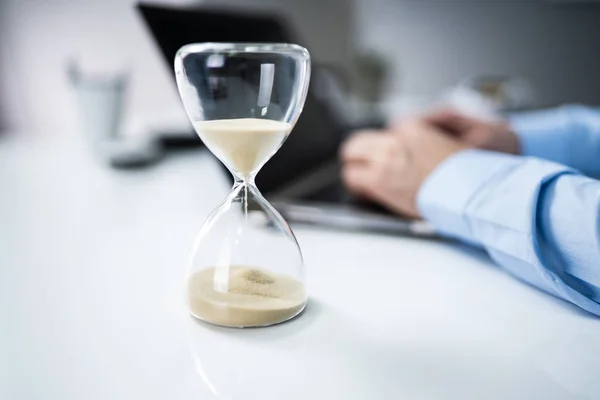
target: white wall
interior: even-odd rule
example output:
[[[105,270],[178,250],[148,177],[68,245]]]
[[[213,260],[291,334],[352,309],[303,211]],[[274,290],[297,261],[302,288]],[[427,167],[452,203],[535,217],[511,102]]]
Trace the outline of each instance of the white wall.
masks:
[[[467,1],[355,0],[356,40],[360,48],[374,48],[388,56],[395,64],[395,77],[390,88],[390,92],[430,95],[445,87],[452,85],[462,78],[480,74],[516,75],[530,78],[537,90],[541,105],[572,101],[600,104],[600,5],[596,3],[566,5],[547,1]]]
[[[177,93],[165,64],[133,7],[135,0],[0,0],[2,4],[0,26],[0,104],[4,104],[4,116],[8,125],[13,129],[44,134],[58,134],[77,131],[77,120],[73,98],[65,74],[65,63],[68,57],[77,55],[84,64],[99,68],[127,67],[132,73],[127,104],[127,116],[141,116],[180,106]]]

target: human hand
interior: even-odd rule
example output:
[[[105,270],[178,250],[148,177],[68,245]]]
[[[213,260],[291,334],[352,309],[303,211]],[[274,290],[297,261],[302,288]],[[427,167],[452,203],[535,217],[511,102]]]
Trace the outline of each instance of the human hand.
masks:
[[[413,120],[398,126],[393,130],[371,130],[356,132],[341,148],[342,172],[343,180],[351,192],[368,198],[381,204],[398,213],[412,217],[420,217],[416,204],[417,193],[427,176],[444,160],[457,152],[470,147],[431,125],[419,120]]]
[[[424,122],[431,124],[476,148],[495,151],[512,154],[521,154],[520,145],[518,137],[511,130],[507,122],[503,121],[490,122],[467,116],[451,109],[441,109],[428,114],[423,119]]]

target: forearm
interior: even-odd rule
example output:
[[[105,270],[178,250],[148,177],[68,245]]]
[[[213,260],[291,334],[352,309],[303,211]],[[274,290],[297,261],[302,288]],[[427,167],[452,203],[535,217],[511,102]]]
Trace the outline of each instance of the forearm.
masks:
[[[441,231],[451,236],[483,246],[494,260],[510,273],[548,292],[572,302],[589,311],[600,315],[599,293],[593,289],[598,286],[600,263],[600,243],[598,239],[598,227],[591,221],[597,221],[600,204],[600,183],[578,175],[564,166],[539,160],[477,151],[467,151],[455,155],[440,166],[425,182],[419,194],[419,207],[422,215]],[[453,195],[442,197],[444,191]],[[585,243],[584,248],[577,247],[581,243]]]

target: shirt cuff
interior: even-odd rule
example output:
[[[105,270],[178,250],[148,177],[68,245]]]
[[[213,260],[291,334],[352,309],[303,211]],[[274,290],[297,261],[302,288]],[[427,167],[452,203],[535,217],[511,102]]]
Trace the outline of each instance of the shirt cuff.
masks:
[[[493,177],[511,170],[523,162],[521,157],[481,150],[464,150],[450,157],[437,167],[428,177],[422,185],[417,195],[417,206],[421,215],[432,224],[438,232],[477,245],[478,241],[474,238],[465,212],[470,201],[478,191],[482,189]]]
[[[515,133],[519,139],[521,151],[522,155],[535,157],[563,164],[568,164],[568,155],[569,143],[568,130],[565,124],[565,110],[560,109],[558,110],[551,110],[530,112],[513,115],[509,117],[509,121],[511,128]]]

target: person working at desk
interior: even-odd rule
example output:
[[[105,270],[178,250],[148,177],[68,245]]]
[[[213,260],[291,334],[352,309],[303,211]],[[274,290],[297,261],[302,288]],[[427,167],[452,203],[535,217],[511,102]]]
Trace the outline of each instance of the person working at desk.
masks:
[[[374,200],[399,213],[424,218],[444,234],[484,248],[495,261],[511,274],[547,292],[571,302],[593,314],[600,315],[600,181],[592,178],[600,176],[600,110],[578,106],[565,106],[558,109],[517,114],[508,121],[490,123],[467,117],[452,111],[440,111],[379,131],[359,131],[342,146],[343,178],[350,191]]]

